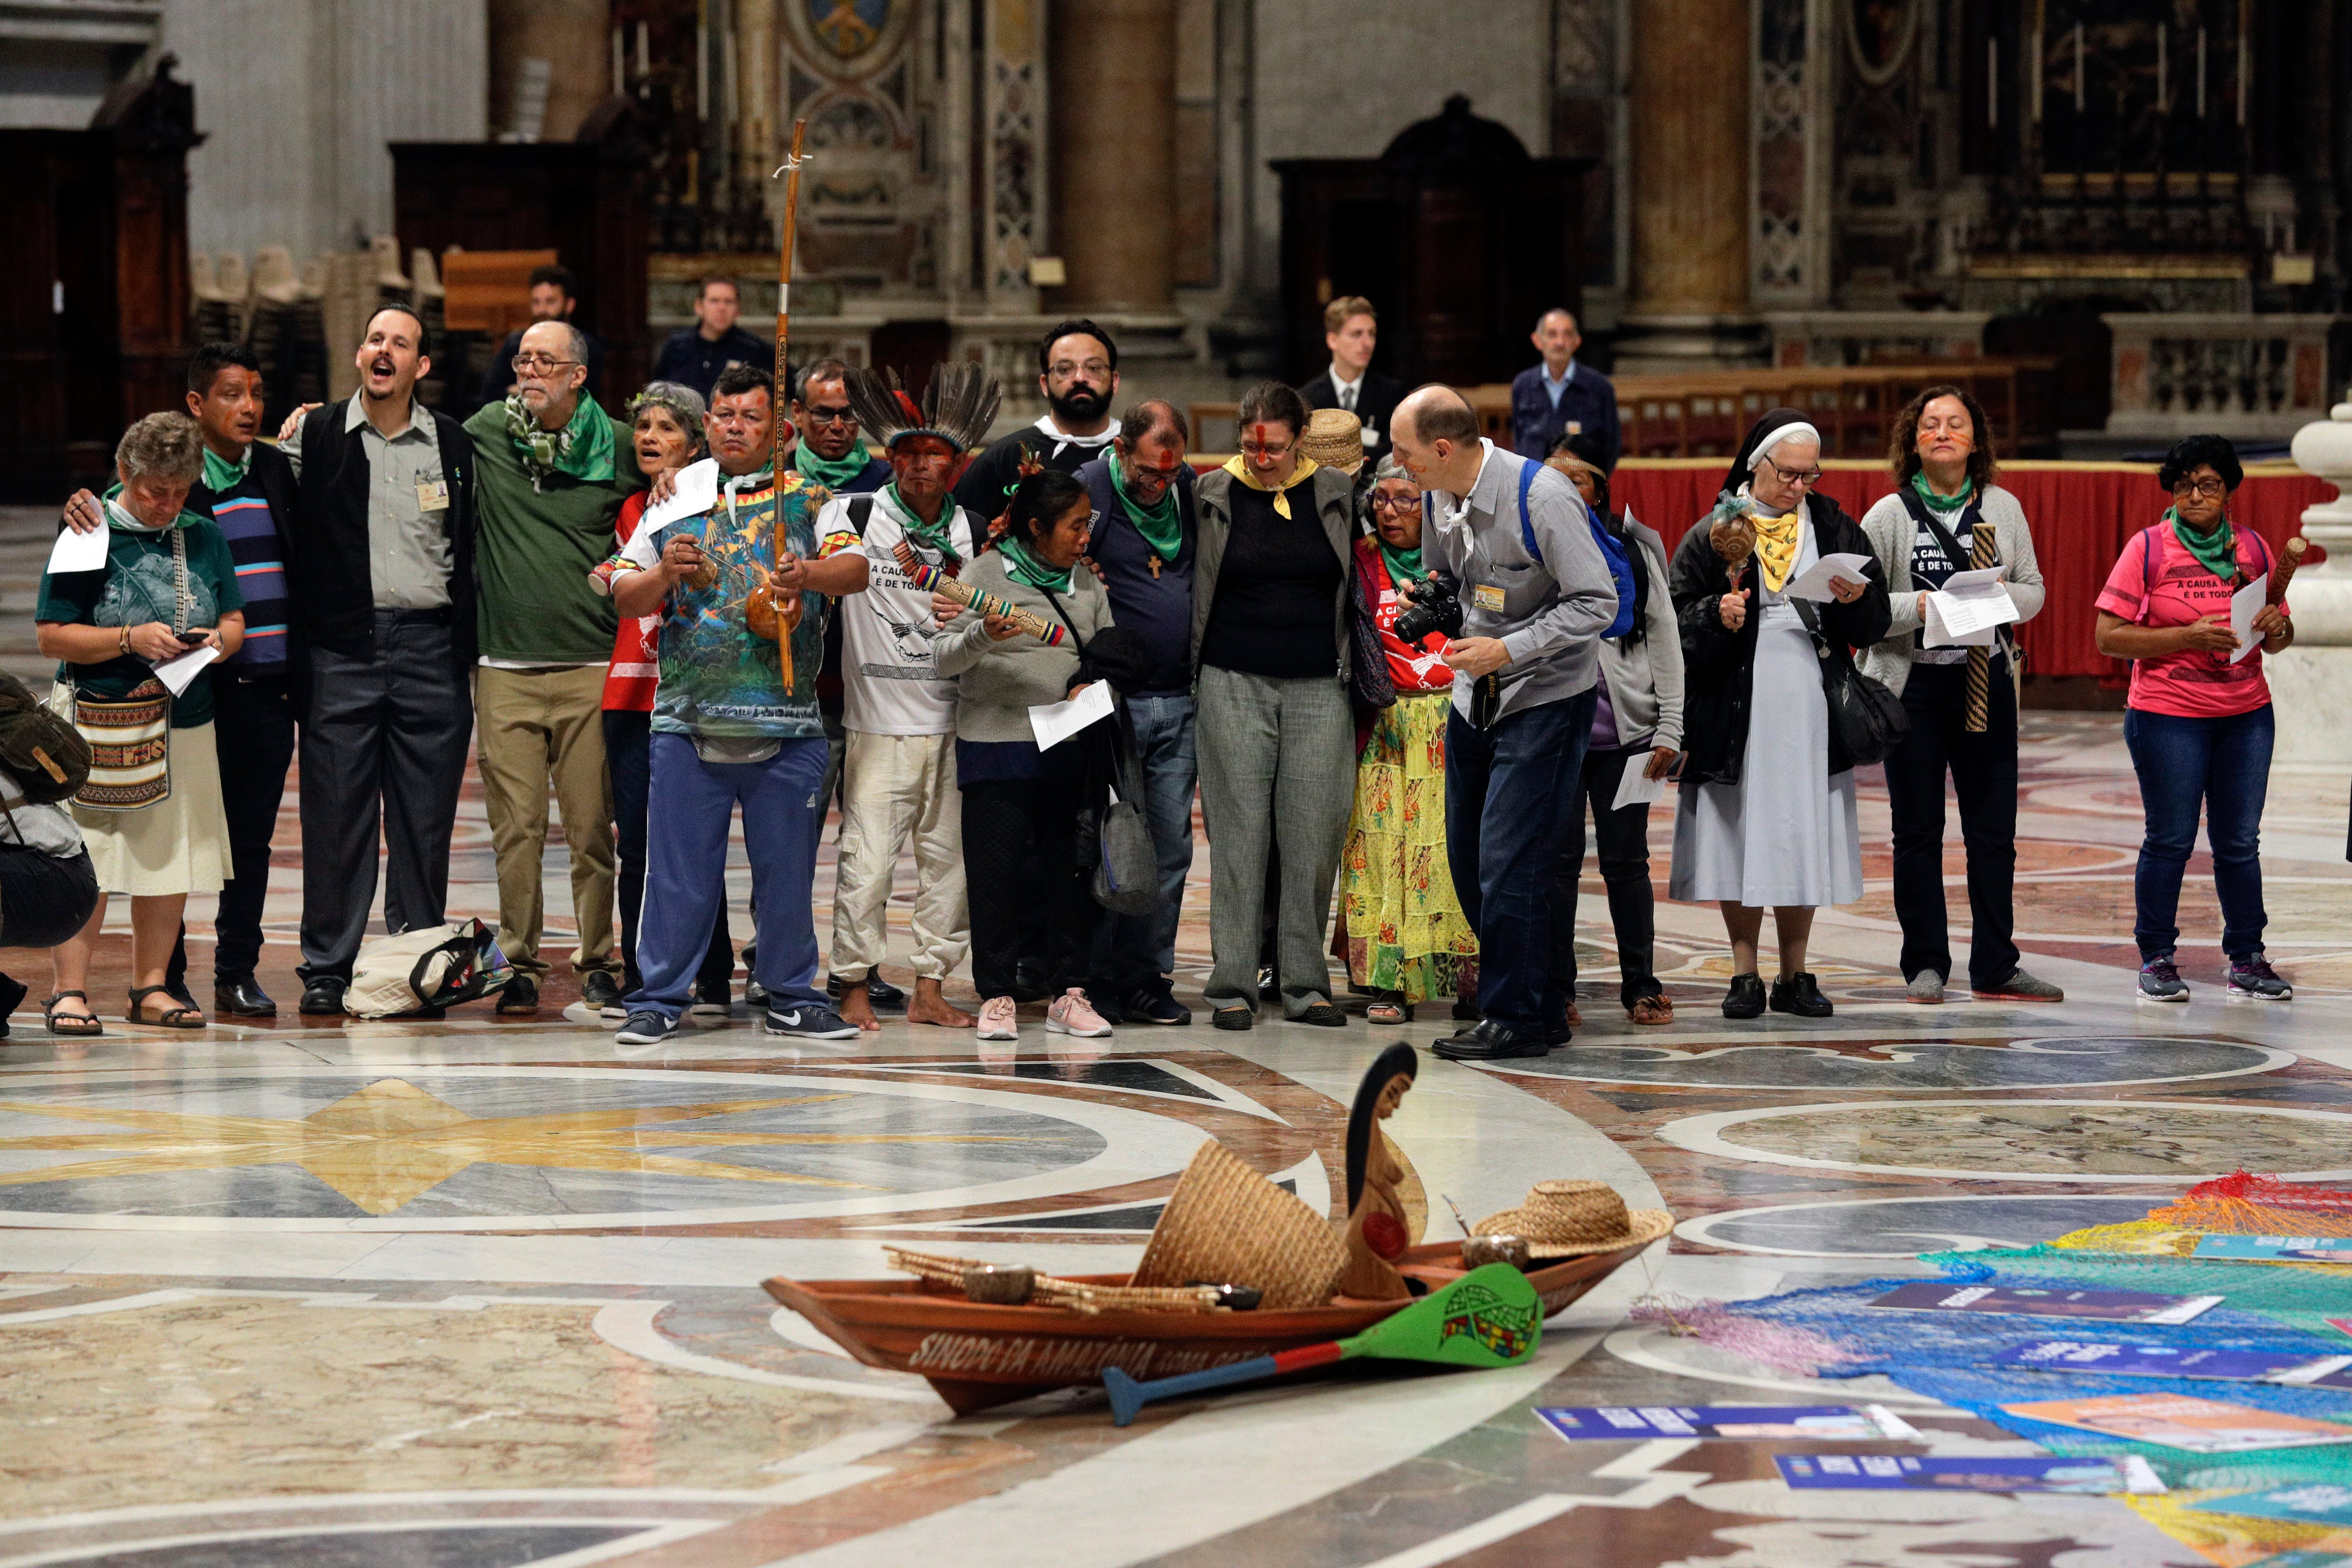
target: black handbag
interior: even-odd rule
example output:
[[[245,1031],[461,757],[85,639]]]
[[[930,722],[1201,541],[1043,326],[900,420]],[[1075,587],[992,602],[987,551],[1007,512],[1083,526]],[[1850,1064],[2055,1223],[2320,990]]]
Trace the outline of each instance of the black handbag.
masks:
[[[1791,598],[1791,602],[1814,642],[1821,665],[1833,760],[1842,756],[1850,767],[1882,763],[1907,737],[1910,723],[1901,701],[1885,685],[1862,673],[1850,658],[1832,648],[1822,634],[1818,616],[1809,601]]]
[[[1350,651],[1349,681],[1351,699],[1358,709],[1378,710],[1392,707],[1398,698],[1378,624],[1362,575],[1351,559],[1349,565]]]

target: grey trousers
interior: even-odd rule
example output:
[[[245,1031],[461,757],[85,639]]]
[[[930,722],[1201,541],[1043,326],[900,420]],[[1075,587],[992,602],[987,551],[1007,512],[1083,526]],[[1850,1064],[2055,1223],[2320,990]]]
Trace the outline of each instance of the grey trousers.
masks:
[[[1297,1017],[1317,1001],[1328,1001],[1328,961],[1325,951],[1334,884],[1351,811],[1356,770],[1351,709],[1346,689],[1337,678],[1272,679],[1203,666],[1197,689],[1196,742],[1204,826],[1211,842],[1211,919],[1213,972],[1203,994],[1211,1005],[1255,1005],[1268,841],[1280,850],[1276,953],[1286,1016]]]

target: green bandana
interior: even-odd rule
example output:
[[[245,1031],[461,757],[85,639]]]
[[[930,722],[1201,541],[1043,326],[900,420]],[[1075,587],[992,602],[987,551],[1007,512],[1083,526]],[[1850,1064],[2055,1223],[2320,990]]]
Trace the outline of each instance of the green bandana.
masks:
[[[107,491],[101,499],[104,504],[102,508],[110,531],[154,535],[165,533],[169,530],[152,527],[139,519],[118,500],[124,488],[119,482]],[[206,520],[194,513],[183,510],[169,528],[184,528]]]
[[[252,447],[248,445],[243,457],[234,464],[218,454],[207,444],[203,449],[203,484],[216,496],[226,495],[243,482],[251,465]]]
[[[1070,592],[1072,573],[1066,568],[1055,572],[1038,561],[1014,539],[1008,534],[999,542],[998,548],[1004,557],[1008,575],[1016,581],[1043,589],[1064,593]]]
[[[939,520],[935,522],[926,522],[902,495],[895,480],[886,488],[887,498],[903,520],[903,527],[909,537],[943,555],[951,573],[961,564],[961,557],[952,544],[952,528],[956,509],[951,496],[942,498]]]
[[[2239,571],[2233,531],[2225,514],[2210,532],[2200,534],[2187,527],[2179,517],[2176,509],[2168,508],[2165,514],[2179,540],[2203,566],[2224,583],[2235,583]]]
[[[509,395],[504,405],[506,429],[536,490],[543,489],[542,481],[550,473],[560,472],[582,481],[612,481],[616,476],[612,423],[592,398],[581,395],[570,421],[558,432],[542,428],[518,393]]]
[[[804,438],[795,448],[793,459],[797,471],[812,481],[835,492],[863,473],[872,459],[863,443],[854,443],[849,453],[840,459],[829,459],[815,452]]]
[[[1966,481],[1958,496],[1945,496],[1935,490],[1922,470],[1914,474],[1911,483],[1914,489],[1931,510],[1946,519],[1964,510],[1973,497],[1974,489],[1973,480]]]
[[[1400,587],[1424,580],[1427,574],[1423,563],[1423,552],[1419,546],[1402,552],[1395,551],[1376,534],[1377,546],[1394,586]]]
[[[1115,447],[1107,452],[1107,461],[1114,490],[1127,517],[1162,563],[1173,561],[1182,548],[1182,525],[1172,479],[1156,506],[1145,509],[1130,496]]]

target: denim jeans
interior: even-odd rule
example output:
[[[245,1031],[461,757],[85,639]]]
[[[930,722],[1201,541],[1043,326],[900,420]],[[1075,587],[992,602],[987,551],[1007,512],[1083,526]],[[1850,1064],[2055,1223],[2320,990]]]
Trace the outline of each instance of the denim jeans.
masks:
[[[1598,693],[1590,689],[1570,698],[1519,710],[1482,731],[1455,710],[1449,718],[1446,757],[1447,851],[1457,899],[1479,937],[1479,1006],[1486,1017],[1521,1034],[1537,1034],[1565,1022],[1568,994],[1551,970],[1550,908],[1564,823],[1579,805],[1577,795]]]
[[[725,900],[725,870],[730,823],[740,802],[751,872],[759,952],[752,974],[777,1004],[825,1002],[816,980],[817,953],[811,900],[814,863],[824,816],[820,797],[827,755],[823,737],[784,740],[776,756],[762,763],[705,763],[688,735],[656,731],[650,737],[650,790],[663,808],[649,816],[646,883],[638,952],[643,984],[626,998],[629,1010],[650,1009],[674,1020],[682,1010],[709,945],[715,910]]]
[[[1193,855],[1192,821],[1196,776],[1194,705],[1190,694],[1133,697],[1127,700],[1146,786],[1145,810],[1158,858],[1159,900],[1150,915],[1113,917],[1109,962],[1097,971],[1108,973],[1119,997],[1174,970],[1174,946],[1184,888]]]
[[[2189,718],[2129,710],[2124,732],[2139,780],[2147,826],[2134,879],[2137,910],[2135,935],[2143,961],[2171,952],[2179,942],[2178,901],[2186,865],[2196,842],[2200,805],[2204,807],[2215,890],[2223,920],[2222,948],[2229,959],[2239,959],[2261,951],[2266,921],[2262,897],[2258,838],[2273,744],[2273,709],[2268,705],[2226,718]]]

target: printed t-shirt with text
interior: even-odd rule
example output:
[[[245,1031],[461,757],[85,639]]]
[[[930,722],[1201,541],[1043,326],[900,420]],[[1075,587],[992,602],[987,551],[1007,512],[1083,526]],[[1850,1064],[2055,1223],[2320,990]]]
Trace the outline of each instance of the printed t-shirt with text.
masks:
[[[914,587],[895,556],[896,546],[904,540],[919,561],[935,567],[946,564],[945,552],[908,534],[905,516],[887,489],[869,496],[835,498],[819,515],[820,534],[854,533],[850,508],[871,501],[862,547],[870,565],[867,590],[843,601],[845,728],[866,733],[898,735],[946,734],[954,731],[958,685],[954,678],[939,675],[932,654],[930,592]],[[949,542],[958,564],[971,561],[975,550],[971,515],[955,508],[949,521]]]
[[[2129,539],[2097,598],[2095,607],[2143,626],[2162,627],[2187,626],[2210,614],[2226,626],[2234,589],[2196,560],[2168,522]],[[2134,662],[2127,700],[2129,708],[2173,716],[2197,718],[2230,717],[2252,711],[2271,701],[2259,648],[2233,665],[2229,654],[2190,649]],[[2269,547],[2247,528],[2236,529],[2235,543],[2238,566],[2248,582],[2272,568]]]

